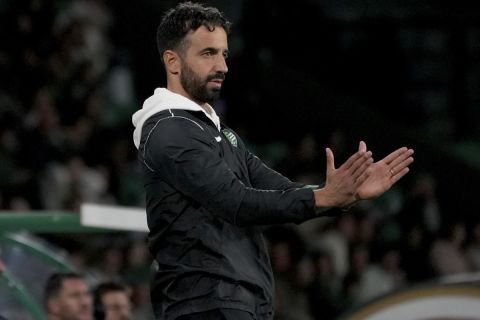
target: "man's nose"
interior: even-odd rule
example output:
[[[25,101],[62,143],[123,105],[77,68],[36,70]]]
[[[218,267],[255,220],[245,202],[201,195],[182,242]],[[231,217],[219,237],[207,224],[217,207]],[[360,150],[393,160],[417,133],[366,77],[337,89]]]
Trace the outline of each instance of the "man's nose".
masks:
[[[221,55],[220,54],[216,60],[216,70],[214,71],[218,72],[227,73],[228,71],[228,67],[226,62],[226,58],[223,56]]]

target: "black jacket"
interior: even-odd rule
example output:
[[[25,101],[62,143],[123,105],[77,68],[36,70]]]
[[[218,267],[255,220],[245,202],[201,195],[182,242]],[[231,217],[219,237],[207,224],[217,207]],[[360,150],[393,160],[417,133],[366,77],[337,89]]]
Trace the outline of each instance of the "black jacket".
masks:
[[[150,230],[149,247],[158,264],[158,270],[152,284],[152,302],[157,319],[174,319],[180,315],[218,308],[230,308],[248,311],[260,319],[271,319],[273,315],[273,278],[265,242],[261,232],[261,225],[291,222],[299,223],[315,216],[313,191],[289,180],[265,165],[255,156],[247,150],[241,139],[231,130],[223,126],[220,131],[202,111],[164,110],[150,117],[143,125],[139,149],[139,158],[144,167],[148,226]]]

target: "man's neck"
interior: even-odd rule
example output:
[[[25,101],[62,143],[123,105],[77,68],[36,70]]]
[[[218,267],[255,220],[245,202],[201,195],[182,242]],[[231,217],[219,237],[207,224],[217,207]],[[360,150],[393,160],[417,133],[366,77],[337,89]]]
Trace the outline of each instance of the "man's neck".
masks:
[[[196,100],[192,97],[182,88],[175,88],[177,87],[171,85],[167,85],[167,89],[172,92],[180,95],[192,101],[200,106],[204,111],[210,115],[212,115],[212,109],[208,103],[204,102],[200,102]]]

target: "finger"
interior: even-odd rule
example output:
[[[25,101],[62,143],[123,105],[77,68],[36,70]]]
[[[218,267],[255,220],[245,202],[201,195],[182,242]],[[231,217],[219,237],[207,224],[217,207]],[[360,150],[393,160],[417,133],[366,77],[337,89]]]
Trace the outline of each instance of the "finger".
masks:
[[[355,178],[361,174],[361,170],[360,170],[365,164],[370,165],[373,161],[372,156],[372,152],[368,151],[365,153],[359,158],[347,169],[348,173],[355,177]]]
[[[353,179],[357,180],[369,167],[373,162],[373,159],[371,158],[367,158],[365,162],[354,171],[353,170],[352,175]]]
[[[364,141],[360,141],[359,144],[359,146],[358,151],[365,152],[367,151],[367,147],[365,142]]]
[[[398,181],[409,172],[409,168],[407,167],[406,167],[399,172],[393,175],[391,179],[392,185],[396,183]]]
[[[413,154],[413,150],[411,149],[399,154],[396,158],[392,160],[388,166],[393,169],[394,168],[407,159]]]
[[[392,170],[394,174],[403,170],[404,168],[409,166],[414,161],[413,157],[407,157],[409,158],[405,159],[400,163],[394,166],[392,166],[391,170]]]
[[[334,157],[333,153],[330,148],[326,148],[326,155],[327,175],[335,170]]]
[[[360,177],[364,176],[369,170],[368,169],[373,162],[373,159],[369,158],[371,159],[368,160],[352,174],[352,176],[356,184],[358,185],[358,180],[359,182]],[[369,172],[367,176],[371,175],[369,174]]]
[[[394,151],[388,155],[382,160],[388,165],[396,158],[403,153],[407,152],[409,149],[405,147],[403,147]]]
[[[349,170],[352,172],[365,161],[369,158],[371,158],[372,152],[368,152],[358,151],[350,157],[343,165],[342,163],[341,169],[345,170]]]
[[[370,175],[370,171],[366,170],[359,176],[355,182],[355,186],[358,187],[364,183],[368,178]]]

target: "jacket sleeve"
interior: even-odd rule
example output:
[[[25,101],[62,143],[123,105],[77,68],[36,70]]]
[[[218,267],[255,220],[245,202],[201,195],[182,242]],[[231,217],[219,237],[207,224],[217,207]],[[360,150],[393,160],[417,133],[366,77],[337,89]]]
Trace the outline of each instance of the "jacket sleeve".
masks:
[[[255,155],[249,151],[243,141],[232,129],[228,128],[231,133],[234,134],[239,142],[238,147],[244,155],[245,161],[247,165],[249,173],[249,177],[252,185],[254,188],[268,190],[286,190],[294,188],[306,188],[315,189],[320,188],[320,185],[308,185],[298,182],[293,182],[289,179],[278,172],[269,167]]]
[[[291,188],[287,190],[267,190],[248,187],[239,180],[235,174],[222,159],[213,144],[214,140],[204,129],[187,119],[179,118],[171,118],[161,122],[150,132],[143,148],[145,164],[159,175],[159,177],[179,191],[197,202],[214,214],[232,223],[240,226],[251,225],[259,225],[292,222],[299,223],[316,216],[314,206],[313,190],[302,188]]]
[[[245,149],[245,156],[249,172],[250,179],[252,184],[255,188],[271,190],[286,190],[294,188],[320,188],[316,185],[306,185],[302,183],[297,182],[293,182],[286,177],[264,164],[259,158],[247,150]]]

